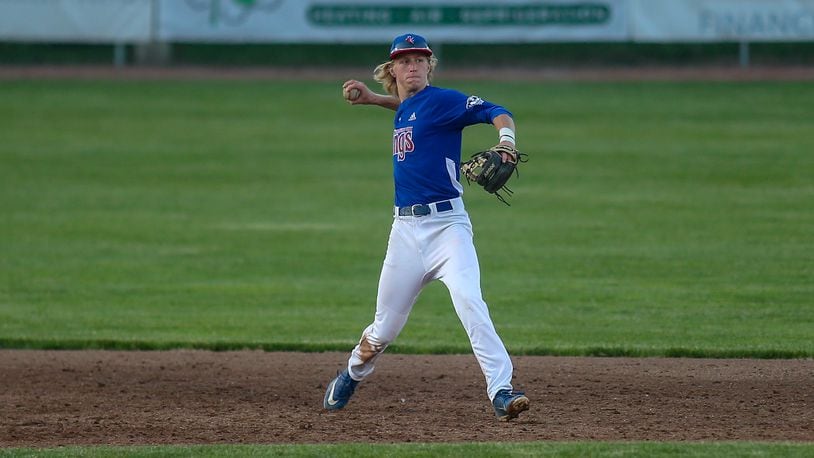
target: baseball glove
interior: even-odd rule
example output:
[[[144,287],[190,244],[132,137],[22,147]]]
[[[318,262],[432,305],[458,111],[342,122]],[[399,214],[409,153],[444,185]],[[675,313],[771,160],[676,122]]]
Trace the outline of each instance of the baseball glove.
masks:
[[[504,191],[508,197],[514,192],[505,185],[514,173],[519,176],[518,163],[527,162],[527,154],[519,152],[515,148],[505,145],[497,145],[489,149],[473,154],[471,159],[461,164],[461,172],[466,178],[468,183],[474,182],[481,186],[488,192],[495,195],[503,204],[510,205],[500,191]],[[503,163],[502,153],[509,153],[510,159]]]

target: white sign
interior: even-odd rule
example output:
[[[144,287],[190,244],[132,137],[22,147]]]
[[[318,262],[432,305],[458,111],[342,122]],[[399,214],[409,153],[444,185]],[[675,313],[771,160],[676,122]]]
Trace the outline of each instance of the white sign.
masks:
[[[793,41],[814,41],[814,0],[477,0],[272,0],[0,0],[0,39],[24,41],[128,43],[154,41],[185,42],[329,43],[388,43],[394,36],[409,32],[425,35],[431,43],[570,42],[634,41],[638,42]]]
[[[0,0],[0,37],[9,40],[32,41],[86,42],[149,42],[151,30],[151,0]]]
[[[632,37],[633,41],[660,41],[664,42],[687,41],[803,41],[814,40],[814,0],[631,0],[631,19],[633,26]]]

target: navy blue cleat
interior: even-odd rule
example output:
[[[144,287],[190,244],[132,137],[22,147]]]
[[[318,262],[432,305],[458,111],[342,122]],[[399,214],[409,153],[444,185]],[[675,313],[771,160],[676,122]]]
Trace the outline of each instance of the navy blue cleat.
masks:
[[[349,374],[347,369],[346,369],[331,381],[327,388],[324,400],[324,408],[330,410],[338,410],[343,408],[347,404],[354,392],[359,382],[352,379]]]
[[[520,413],[529,409],[529,399],[525,396],[523,392],[519,392],[507,390],[500,390],[495,396],[492,402],[496,415],[500,421],[507,421],[516,418]]]

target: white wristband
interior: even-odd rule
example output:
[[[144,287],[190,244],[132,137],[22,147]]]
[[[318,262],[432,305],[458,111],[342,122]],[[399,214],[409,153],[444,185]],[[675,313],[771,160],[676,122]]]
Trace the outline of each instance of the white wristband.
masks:
[[[499,142],[509,142],[516,145],[516,140],[515,133],[512,129],[507,127],[499,128]]]

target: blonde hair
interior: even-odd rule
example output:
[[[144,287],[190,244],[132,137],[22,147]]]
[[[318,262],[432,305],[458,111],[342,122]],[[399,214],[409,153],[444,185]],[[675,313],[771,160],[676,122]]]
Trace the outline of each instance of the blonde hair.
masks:
[[[394,63],[392,59],[379,65],[375,68],[373,76],[375,81],[381,84],[385,91],[389,94],[395,97],[399,97],[397,85],[395,77],[391,75],[390,71]],[[432,82],[433,72],[438,63],[438,59],[432,54],[429,58],[428,84]]]

